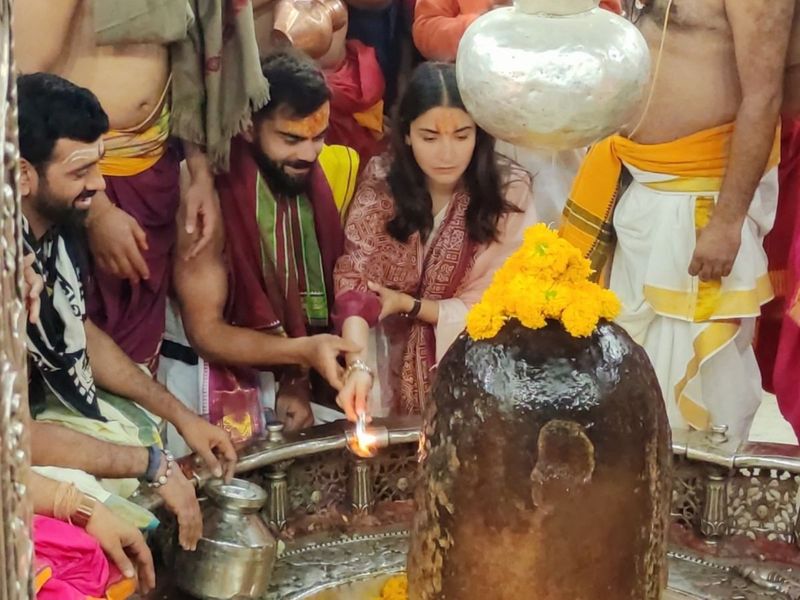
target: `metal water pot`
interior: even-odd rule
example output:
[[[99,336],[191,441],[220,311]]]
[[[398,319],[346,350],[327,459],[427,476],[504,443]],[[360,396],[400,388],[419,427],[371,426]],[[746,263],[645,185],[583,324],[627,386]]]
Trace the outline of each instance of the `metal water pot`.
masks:
[[[260,598],[264,595],[270,582],[277,551],[277,542],[258,513],[267,500],[266,492],[260,487],[245,480],[235,479],[229,484],[214,480],[205,487],[208,497],[203,510],[203,534],[195,552],[179,551],[176,562],[176,577],[178,586],[184,591],[196,597],[212,600],[253,599]]]
[[[599,0],[515,0],[514,6],[492,10],[479,18],[468,28],[460,43],[456,64],[459,87],[465,106],[478,124],[497,138],[517,146],[535,149],[567,150],[582,147],[616,132],[632,120],[641,106],[649,79],[650,55],[646,41],[634,25],[617,15],[598,7]]]

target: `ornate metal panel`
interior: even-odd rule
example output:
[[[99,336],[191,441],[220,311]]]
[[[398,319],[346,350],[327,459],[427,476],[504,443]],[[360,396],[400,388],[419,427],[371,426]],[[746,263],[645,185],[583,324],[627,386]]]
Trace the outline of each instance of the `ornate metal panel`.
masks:
[[[3,161],[0,176],[0,600],[32,599],[31,578],[30,504],[25,484],[29,460],[27,430],[27,384],[24,339],[24,307],[22,302],[21,241],[21,219],[18,183],[19,179],[19,155],[17,141],[17,117],[11,22],[11,0],[0,0],[0,97],[3,103],[0,115],[0,140],[3,144]]]
[[[754,540],[761,536],[771,541],[779,540],[790,544],[796,542],[795,525],[798,516],[797,505],[797,497],[800,486],[800,476],[783,470],[751,468],[738,470],[730,482],[729,495],[729,520],[728,535],[744,535]]]

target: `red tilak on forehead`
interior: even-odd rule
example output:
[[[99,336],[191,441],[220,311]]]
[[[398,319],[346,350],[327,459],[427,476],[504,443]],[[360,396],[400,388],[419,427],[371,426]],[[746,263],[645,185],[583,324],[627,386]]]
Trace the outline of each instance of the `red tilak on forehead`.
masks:
[[[322,107],[312,114],[301,119],[285,119],[279,117],[276,121],[276,128],[281,132],[307,139],[312,139],[317,137],[323,133],[329,126],[330,112],[330,105],[327,101]]]
[[[422,122],[426,123],[425,128],[433,128],[437,132],[441,134],[450,135],[471,125],[466,113],[461,109],[449,107],[437,107],[428,111],[416,124],[423,127]]]

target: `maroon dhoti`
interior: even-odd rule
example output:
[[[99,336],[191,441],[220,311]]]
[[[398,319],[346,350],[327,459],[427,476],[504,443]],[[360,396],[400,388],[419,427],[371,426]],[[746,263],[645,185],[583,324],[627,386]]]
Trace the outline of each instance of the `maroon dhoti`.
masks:
[[[176,214],[180,200],[179,177],[179,157],[175,148],[168,148],[164,155],[150,168],[140,174],[122,177],[106,176],[106,193],[113,203],[135,218],[147,235],[148,249],[142,253],[150,272],[150,277],[136,285],[94,268],[95,291],[88,298],[89,315],[93,322],[110,335],[129,357],[139,363],[147,363],[157,354],[165,327],[166,301],[171,272],[171,258],[176,238]]]
[[[784,292],[784,301],[781,305],[781,323],[777,338],[769,339],[778,346],[773,362],[772,381],[782,414],[791,424],[796,434],[800,436],[800,377],[797,372],[800,367],[800,305],[797,301],[800,297],[800,211],[798,207],[800,203],[800,120],[792,120],[784,119],[784,133],[782,153],[779,206],[779,218],[781,218],[780,203],[784,203],[784,219],[790,221],[790,233],[781,249],[782,255],[778,260],[782,260],[786,265]]]

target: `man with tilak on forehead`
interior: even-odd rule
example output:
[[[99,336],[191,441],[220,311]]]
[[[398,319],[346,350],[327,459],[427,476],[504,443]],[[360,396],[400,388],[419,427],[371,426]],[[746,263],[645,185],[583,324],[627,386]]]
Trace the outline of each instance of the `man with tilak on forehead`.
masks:
[[[180,228],[174,279],[184,336],[177,318],[168,320],[167,340],[162,351],[161,377],[175,394],[201,413],[230,417],[226,426],[239,439],[248,437],[253,425],[245,414],[231,417],[229,409],[220,406],[249,381],[259,380],[261,398],[276,397],[275,410],[288,429],[298,429],[314,424],[310,403],[314,371],[335,388],[342,387],[338,355],[354,350],[338,336],[328,335],[333,287],[331,278],[334,265],[343,248],[342,219],[355,188],[359,157],[350,147],[324,145],[330,114],[330,92],[318,67],[303,55],[291,49],[272,52],[262,63],[263,73],[271,85],[271,101],[254,115],[252,127],[232,141],[230,173],[216,177],[223,225],[208,248],[190,262],[179,258],[192,247],[193,239]]]

